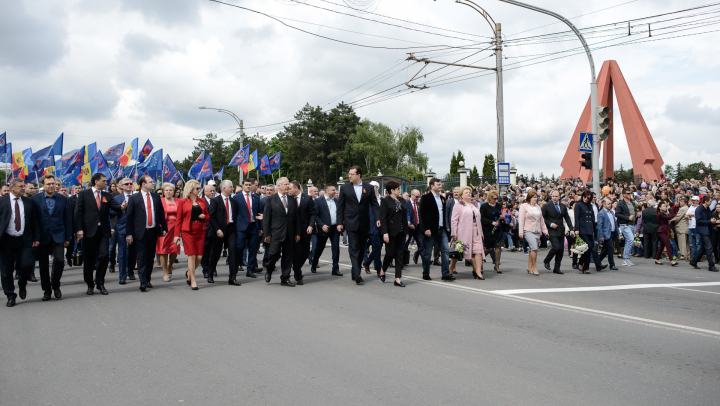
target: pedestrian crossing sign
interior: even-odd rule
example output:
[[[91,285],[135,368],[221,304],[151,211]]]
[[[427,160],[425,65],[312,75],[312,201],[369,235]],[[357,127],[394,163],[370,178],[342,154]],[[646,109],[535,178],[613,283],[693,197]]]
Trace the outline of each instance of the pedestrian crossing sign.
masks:
[[[579,141],[579,152],[588,152],[592,153],[593,151],[593,134],[591,133],[582,133],[581,131]]]

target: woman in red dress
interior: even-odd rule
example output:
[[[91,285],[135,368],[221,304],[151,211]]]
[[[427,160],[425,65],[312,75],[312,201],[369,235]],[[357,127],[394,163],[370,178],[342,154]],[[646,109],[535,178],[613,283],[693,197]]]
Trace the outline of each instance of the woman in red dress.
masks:
[[[187,284],[191,286],[192,290],[198,290],[195,274],[195,270],[200,263],[204,248],[205,228],[205,222],[209,217],[206,200],[198,197],[201,189],[199,182],[190,179],[185,186],[183,195],[184,199],[179,201],[178,200],[176,225],[174,234],[175,236],[175,244],[179,246],[181,237],[182,239],[184,252],[188,257],[188,266],[189,270],[186,274]]]
[[[172,275],[172,269],[178,254],[180,254],[180,247],[174,243],[175,228],[177,215],[177,207],[179,200],[174,199],[175,187],[172,183],[164,183],[162,188],[163,194],[162,204],[164,209],[168,230],[167,234],[163,237],[158,237],[156,248],[156,252],[160,257],[161,263],[163,270],[163,281],[170,282]]]

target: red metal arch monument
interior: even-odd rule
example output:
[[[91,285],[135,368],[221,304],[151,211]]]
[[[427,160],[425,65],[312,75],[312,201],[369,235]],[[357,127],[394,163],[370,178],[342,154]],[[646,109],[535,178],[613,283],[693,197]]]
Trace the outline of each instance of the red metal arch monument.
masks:
[[[643,180],[657,180],[661,179],[663,161],[644,120],[616,61],[605,61],[601,69],[597,80],[598,86],[598,106],[613,107],[613,88],[617,94],[618,105],[624,128],[630,153],[635,176],[641,175]],[[592,180],[592,171],[588,170],[581,166],[583,160],[578,149],[580,132],[591,133],[591,102],[589,97],[561,164],[563,171],[560,179],[579,177],[585,182]],[[613,167],[614,136],[612,132],[606,141],[600,141],[600,146],[605,145],[605,153],[602,160],[603,178],[612,178],[614,172]],[[613,111],[609,116],[613,121]],[[609,128],[613,130],[612,121]]]

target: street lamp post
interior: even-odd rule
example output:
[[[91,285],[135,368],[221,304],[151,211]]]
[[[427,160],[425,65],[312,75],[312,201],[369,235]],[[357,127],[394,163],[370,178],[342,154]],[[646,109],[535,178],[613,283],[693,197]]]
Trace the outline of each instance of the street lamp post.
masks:
[[[593,135],[592,167],[593,191],[598,197],[600,193],[599,170],[599,143],[597,127],[597,87],[594,61],[590,50],[584,38],[577,28],[568,20],[558,14],[551,11],[517,1],[513,0],[498,0],[500,1],[535,11],[555,17],[570,27],[571,30],[577,35],[585,50],[589,61],[591,72],[591,127]]]
[[[198,109],[204,109],[215,110],[229,115],[234,118],[238,125],[238,131],[239,136],[238,138],[241,149],[243,147],[244,137],[244,133],[243,120],[239,119],[234,113],[228,110],[224,109],[212,108],[202,106]],[[239,185],[242,185],[243,181],[243,174],[242,169],[238,165],[239,177]]]

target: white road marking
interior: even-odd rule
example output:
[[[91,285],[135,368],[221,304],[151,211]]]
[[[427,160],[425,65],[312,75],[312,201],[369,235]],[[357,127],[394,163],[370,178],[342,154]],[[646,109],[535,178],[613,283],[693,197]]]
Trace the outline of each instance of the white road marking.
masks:
[[[679,287],[670,287],[673,289],[678,289],[690,291],[705,293],[716,294],[720,294],[720,292],[704,291],[705,290],[690,289]]]
[[[525,297],[506,294],[498,294],[497,291],[491,291],[458,285],[451,282],[426,281],[421,278],[408,276],[403,276],[403,278],[414,280],[440,287],[487,295],[511,300],[534,303],[576,312],[586,314],[588,313],[618,320],[651,326],[668,328],[685,332],[704,334],[720,338],[720,331],[710,330],[649,319],[616,313],[570,305]],[[709,284],[720,285],[720,282],[707,282],[703,283],[692,284],[695,286],[701,286]],[[663,288],[668,285],[692,285],[690,284],[664,284]],[[341,264],[338,265],[347,268],[351,268],[351,265]],[[318,260],[320,262],[332,264],[332,261]],[[631,285],[620,285],[623,286],[633,286]]]
[[[600,286],[584,287],[562,288],[530,289],[498,290],[489,291],[496,294],[509,295],[535,293],[550,293],[573,292],[602,291],[636,289],[659,288],[666,288],[692,286],[713,286],[720,285],[720,282],[699,282],[695,283],[682,283],[660,284],[644,284],[622,285]]]

